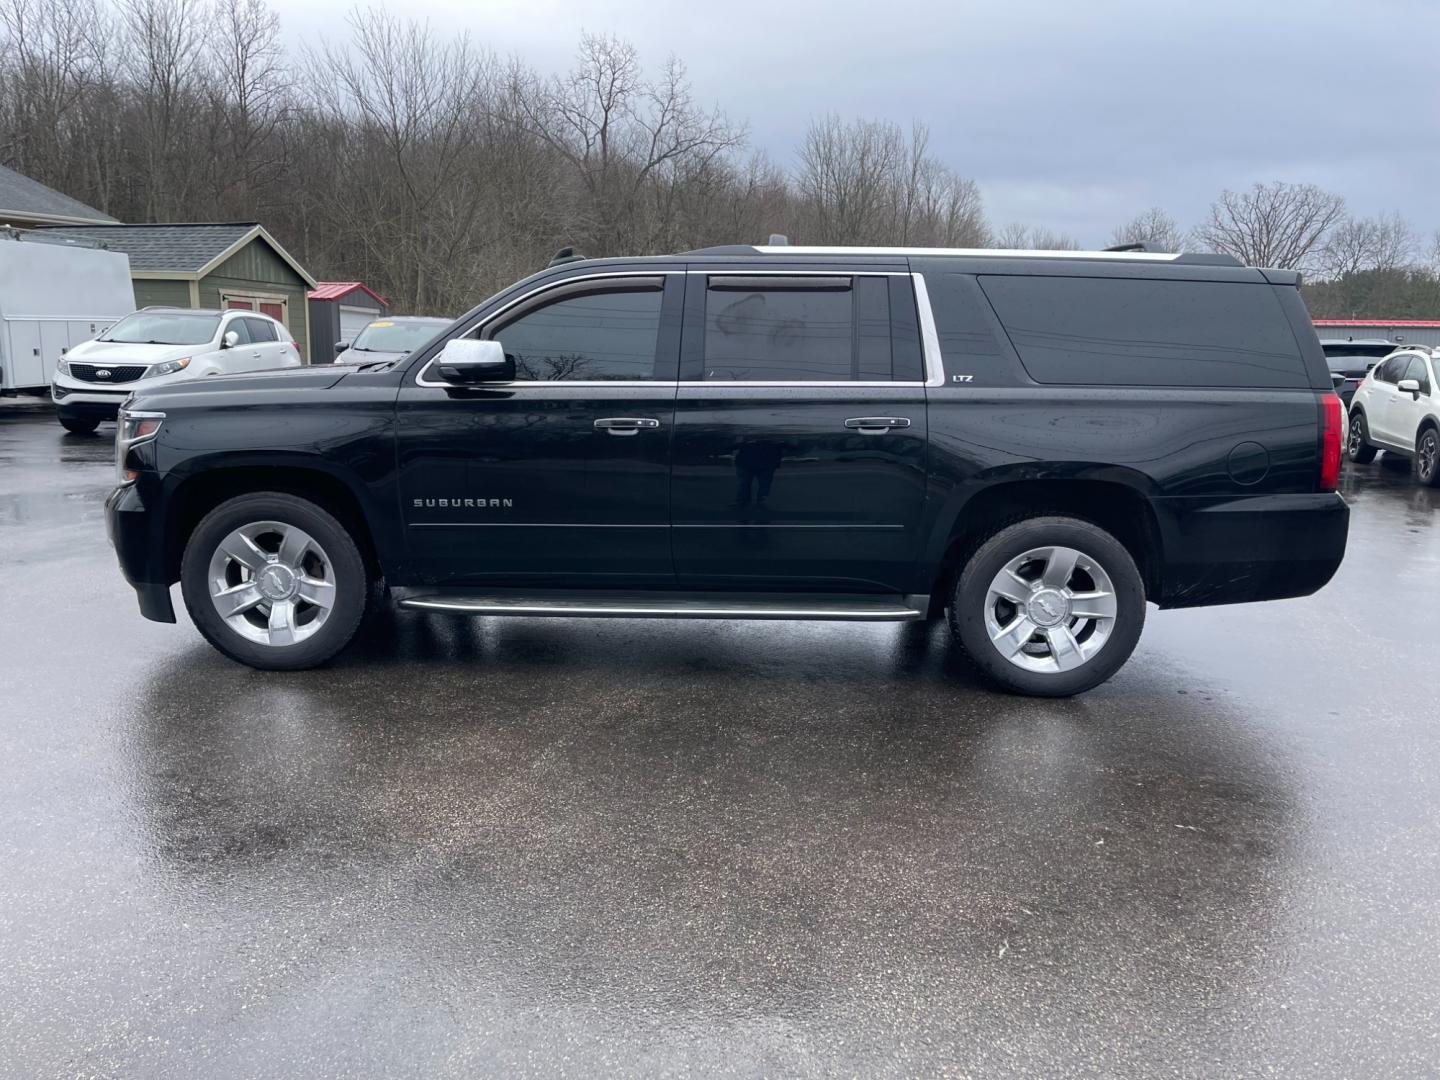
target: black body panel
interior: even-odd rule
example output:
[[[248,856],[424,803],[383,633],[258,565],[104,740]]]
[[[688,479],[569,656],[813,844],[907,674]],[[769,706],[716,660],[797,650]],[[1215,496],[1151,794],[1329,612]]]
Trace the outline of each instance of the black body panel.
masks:
[[[388,583],[399,586],[523,585],[922,594],[942,583],[958,540],[1009,495],[1067,492],[1072,513],[1116,495],[1133,501],[1134,532],[1154,545],[1149,599],[1167,607],[1301,595],[1324,585],[1343,557],[1348,513],[1339,495],[1319,491],[1321,396],[1332,384],[1297,290],[1284,277],[1223,263],[1086,258],[759,254],[740,249],[655,259],[586,261],[557,267],[518,283],[459,319],[445,337],[483,335],[539,301],[536,290],[623,275],[662,277],[664,298],[650,379],[537,380],[462,387],[423,384],[422,372],[444,344],[438,340],[389,371],[303,370],[210,380],[138,396],[134,407],[167,413],[156,441],[131,450],[127,463],[140,477],[108,502],[110,527],[122,565],[151,617],[165,617],[177,556],[200,500],[247,482],[313,489],[344,506]],[[1294,333],[1297,384],[1286,388],[1041,385],[1031,378],[979,281],[988,275],[1216,282],[1274,293],[1273,316]],[[885,275],[915,289],[914,310],[891,303],[895,372],[918,337],[925,347],[923,379],[803,383],[706,382],[706,363],[696,344],[708,274]],[[656,421],[633,434],[611,435],[594,421],[619,417]],[[869,417],[909,423],[867,434],[845,422]]]

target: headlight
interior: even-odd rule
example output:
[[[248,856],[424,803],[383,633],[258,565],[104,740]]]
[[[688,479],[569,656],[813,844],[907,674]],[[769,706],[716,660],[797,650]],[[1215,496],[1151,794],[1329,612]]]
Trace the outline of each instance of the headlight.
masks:
[[[62,357],[62,358],[57,361],[56,369],[57,373],[69,376],[71,372],[68,361]]]
[[[141,378],[159,377],[175,373],[184,369],[189,365],[191,358],[186,357],[158,364],[151,367]]]
[[[122,407],[117,415],[116,452],[117,483],[122,486],[133,483],[136,477],[133,471],[126,469],[125,464],[128,451],[136,445],[152,440],[158,433],[165,418],[164,412],[144,411],[131,412]]]

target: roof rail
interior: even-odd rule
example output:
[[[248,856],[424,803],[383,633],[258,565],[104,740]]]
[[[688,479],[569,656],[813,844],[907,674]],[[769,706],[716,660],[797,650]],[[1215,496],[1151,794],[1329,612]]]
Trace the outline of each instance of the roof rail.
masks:
[[[1128,245],[1102,250],[1028,250],[993,248],[970,249],[824,246],[819,247],[786,245],[755,245],[737,244],[713,246],[679,253],[688,256],[713,255],[863,255],[901,257],[930,257],[961,256],[976,258],[1091,259],[1134,259],[1181,264],[1244,267],[1243,263],[1232,255],[1212,253],[1177,253],[1146,249],[1142,244]]]

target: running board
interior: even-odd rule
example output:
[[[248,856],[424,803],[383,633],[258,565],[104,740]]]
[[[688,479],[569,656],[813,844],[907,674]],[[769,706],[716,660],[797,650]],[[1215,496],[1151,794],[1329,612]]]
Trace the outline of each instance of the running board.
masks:
[[[647,618],[812,620],[863,621],[906,621],[924,619],[928,596],[806,594],[691,593],[537,590],[447,590],[410,593],[397,601],[399,606],[410,609],[490,616]]]

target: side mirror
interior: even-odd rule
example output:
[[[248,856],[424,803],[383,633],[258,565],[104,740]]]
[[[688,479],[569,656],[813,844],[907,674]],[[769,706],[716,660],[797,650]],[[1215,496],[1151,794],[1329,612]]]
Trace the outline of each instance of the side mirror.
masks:
[[[223,336],[221,342],[221,349],[235,348],[239,343],[239,336],[238,332],[234,330],[229,330]]]
[[[347,341],[337,341],[334,346],[334,350],[337,355],[342,352],[345,351],[351,347],[351,343]]]
[[[1340,373],[1332,372],[1331,375],[1333,387],[1338,389],[1346,380],[1346,376]]]
[[[516,371],[514,359],[506,355],[501,344],[492,340],[481,341],[469,338],[457,338],[447,341],[435,359],[436,372],[445,381],[459,385],[489,382],[508,382],[514,380]]]
[[[1413,398],[1417,399],[1420,394],[1421,388],[1419,381],[1415,379],[1401,379],[1397,385],[1397,389],[1401,392],[1411,394]]]

